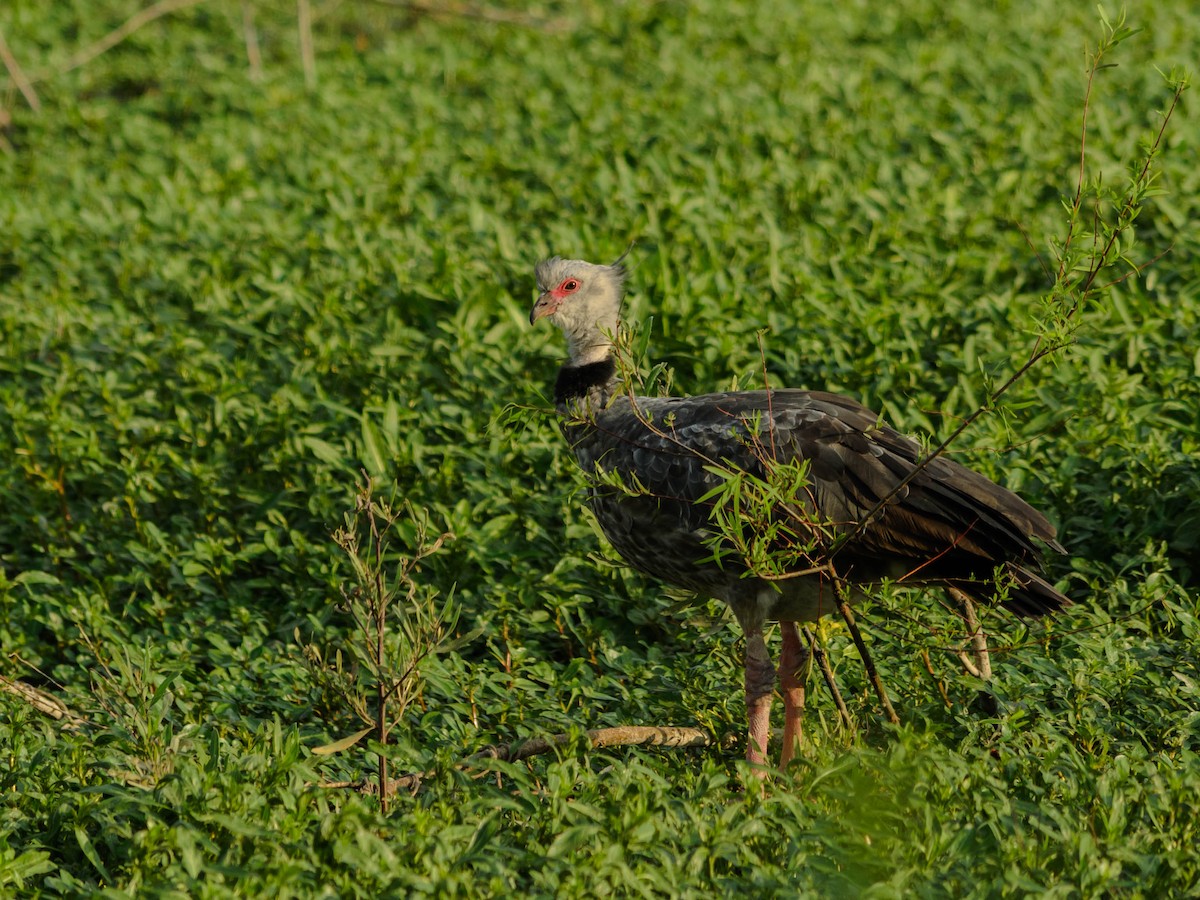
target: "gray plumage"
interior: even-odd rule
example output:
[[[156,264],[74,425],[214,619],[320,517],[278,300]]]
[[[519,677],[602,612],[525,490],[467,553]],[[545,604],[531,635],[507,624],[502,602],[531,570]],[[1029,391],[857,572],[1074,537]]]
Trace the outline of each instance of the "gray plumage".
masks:
[[[738,611],[766,585],[733,560],[703,562],[712,556],[710,506],[700,500],[723,483],[712,462],[766,480],[769,460],[809,460],[808,491],[800,494],[791,522],[820,522],[833,537],[849,534],[913,471],[922,457],[920,445],[878,422],[875,415],[852,400],[826,393],[786,390],[722,393],[683,398],[642,398],[613,393],[617,385],[612,381],[597,392],[595,414],[579,418],[568,399],[559,404],[567,436],[585,472],[616,472],[637,491],[626,492],[605,483],[592,489],[591,504],[606,535],[624,559],[639,570],[694,591],[726,600]],[[1059,608],[1066,600],[1039,577],[1035,539],[1060,550],[1049,521],[1019,497],[949,459],[933,459],[888,501],[861,530],[837,550],[835,566],[840,577],[853,584],[873,584],[887,578],[911,584],[946,583],[986,602],[997,592],[993,573],[998,566],[1010,576],[1005,603],[1014,612],[1033,616]],[[768,620],[810,621],[835,608],[828,576],[777,581],[778,599],[765,614]]]
[[[872,584],[888,577],[910,583],[947,583],[987,602],[996,594],[994,571],[999,568],[1009,575],[1006,605],[1019,614],[1036,615],[1057,609],[1068,601],[1040,577],[1040,544],[1061,552],[1048,519],[1013,493],[944,456],[930,461],[860,529],[858,524],[918,466],[923,454],[920,445],[879,422],[878,417],[855,401],[828,393],[789,390],[726,392],[683,398],[632,397],[624,392],[609,361],[625,273],[619,268],[554,258],[537,265],[542,315],[553,315],[571,341],[572,359],[560,372],[556,401],[566,435],[585,473],[616,472],[637,491],[624,492],[608,484],[593,488],[591,502],[602,529],[622,557],[637,569],[693,591],[727,600],[738,613],[767,586],[732,560],[702,562],[712,556],[710,508],[699,500],[722,482],[708,467],[715,462],[765,479],[764,453],[753,451],[753,431],[780,461],[809,460],[809,492],[796,499],[803,511],[835,533],[859,532],[837,551],[838,575],[855,584]],[[765,612],[767,619],[811,620],[834,608],[827,575],[775,582],[779,597]],[[554,296],[556,288],[574,283],[580,287]]]
[[[556,257],[537,264],[539,292],[530,321],[550,317],[567,336],[571,359],[561,368],[554,395],[563,430],[583,470],[594,478],[589,501],[606,536],[629,565],[664,581],[729,603],[748,635],[759,635],[765,621],[807,622],[836,609],[839,598],[829,570],[854,592],[885,580],[956,587],[985,603],[1002,597],[1005,606],[1020,615],[1041,615],[1070,603],[1040,575],[1041,548],[1063,551],[1048,520],[1015,494],[944,456],[922,464],[923,449],[853,400],[827,393],[792,390],[726,392],[679,398],[630,396],[618,378],[612,352],[625,275],[619,264],[604,266]],[[804,571],[829,563],[827,571],[779,581],[747,576],[746,566],[733,557],[714,561],[711,492],[723,482],[713,466],[766,479],[770,460],[809,463],[807,483],[779,515],[820,524],[833,556],[820,559],[821,545],[802,562]],[[762,694],[762,676],[747,660],[747,701]]]

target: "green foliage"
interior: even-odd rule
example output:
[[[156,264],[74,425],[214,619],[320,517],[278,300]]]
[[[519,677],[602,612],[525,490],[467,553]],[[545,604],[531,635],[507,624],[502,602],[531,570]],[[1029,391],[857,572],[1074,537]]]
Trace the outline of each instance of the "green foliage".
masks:
[[[63,73],[65,62],[144,5],[133,1],[0,4],[0,32],[36,83],[40,113],[6,88],[0,138],[0,636],[5,671],[56,693],[88,721],[71,731],[0,692],[0,893],[24,896],[392,896],[405,894],[664,895],[1186,895],[1197,885],[1200,601],[1200,292],[1198,131],[1186,97],[1174,114],[1150,184],[1126,169],[1155,139],[1173,92],[1158,73],[1192,57],[1200,16],[1184,1],[1132,8],[1139,33],[1107,51],[1088,111],[1088,171],[1071,248],[1060,241],[1074,205],[1092,8],[909,0],[898,4],[686,3],[543,4],[516,24],[362,4],[316,2],[316,88],[305,88],[293,4],[253,4],[263,64],[258,81],[247,64],[242,3],[210,0],[151,22],[105,53]],[[830,699],[812,687],[804,758],[760,794],[743,791],[739,751],[568,750],[473,778],[450,763],[494,742],[616,724],[697,724],[719,734],[742,729],[738,632],[724,619],[702,634],[686,623],[717,608],[679,610],[650,582],[593,558],[602,547],[576,493],[577,478],[551,415],[499,416],[510,403],[543,409],[560,349],[554,335],[527,328],[533,261],[550,252],[615,259],[633,238],[630,310],[639,354],[669,366],[677,393],[762,383],[812,387],[848,392],[936,444],[1030,356],[1061,257],[1077,279],[1096,234],[1120,261],[1097,284],[1130,274],[1072,316],[1069,348],[1029,371],[951,450],[1052,514],[1071,553],[1052,572],[1078,606],[1041,631],[990,613],[1000,715],[971,708],[977,684],[956,674],[961,625],[930,596],[886,592],[859,617],[904,725],[883,728],[854,646],[835,622],[818,626],[860,733],[843,736]],[[458,604],[456,637],[481,636],[427,660],[422,688],[391,733],[395,761],[441,775],[382,814],[376,799],[317,785],[363,776],[356,751],[319,758],[311,752],[362,727],[343,703],[313,680],[298,639],[348,657],[354,623],[335,608],[353,573],[334,539],[361,469],[458,539],[424,562],[416,584]],[[1133,219],[1092,191],[1134,184],[1149,201]]]
[[[769,579],[788,577],[801,571],[817,569],[834,541],[835,532],[830,523],[820,521],[811,511],[811,505],[796,501],[811,493],[808,461],[784,462],[775,460],[764,452],[759,458],[765,463],[763,478],[722,464],[707,467],[721,482],[700,500],[711,505],[711,518],[716,529],[711,542],[714,558],[719,562],[730,557],[756,576]],[[749,423],[756,446],[760,440],[758,423]]]
[[[421,695],[424,671],[431,656],[451,652],[479,637],[481,628],[450,641],[460,613],[451,596],[440,603],[436,590],[416,580],[421,561],[439,551],[452,534],[430,538],[427,516],[411,509],[395,510],[389,502],[375,498],[370,478],[365,478],[355,499],[355,507],[332,537],[348,558],[353,577],[353,585],[341,587],[342,601],[338,610],[349,615],[357,629],[347,645],[349,662],[344,664],[341,650],[330,652],[314,644],[302,647],[316,682],[346,712],[351,712],[366,728],[312,751],[322,756],[348,750],[372,733],[377,741],[378,779],[375,786],[385,813],[392,793],[385,747],[395,726],[402,721],[408,706]],[[411,545],[411,552],[396,559],[391,545],[398,536]],[[300,642],[300,631],[297,627],[295,637]]]

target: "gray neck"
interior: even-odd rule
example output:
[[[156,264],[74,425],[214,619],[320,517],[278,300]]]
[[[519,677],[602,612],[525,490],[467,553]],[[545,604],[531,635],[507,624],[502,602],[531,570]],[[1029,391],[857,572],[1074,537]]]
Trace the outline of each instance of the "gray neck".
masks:
[[[618,316],[614,313],[595,320],[584,322],[583,327],[564,329],[568,344],[568,354],[571,365],[581,367],[601,362],[610,357],[613,346],[613,339],[618,327]]]

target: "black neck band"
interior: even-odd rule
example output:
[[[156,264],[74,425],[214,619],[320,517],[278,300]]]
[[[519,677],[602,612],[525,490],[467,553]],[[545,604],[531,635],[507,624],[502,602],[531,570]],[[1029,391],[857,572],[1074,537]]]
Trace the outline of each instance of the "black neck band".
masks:
[[[601,361],[580,366],[565,365],[560,369],[555,386],[555,404],[562,404],[570,400],[586,396],[593,389],[605,385],[613,379],[616,369],[615,360],[610,356]]]

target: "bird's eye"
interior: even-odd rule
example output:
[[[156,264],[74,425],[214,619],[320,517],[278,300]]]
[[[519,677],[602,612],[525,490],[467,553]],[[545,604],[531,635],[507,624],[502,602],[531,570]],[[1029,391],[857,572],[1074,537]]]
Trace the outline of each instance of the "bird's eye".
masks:
[[[576,291],[578,289],[579,285],[578,281],[571,279],[567,279],[560,285],[560,290],[567,293]]]

